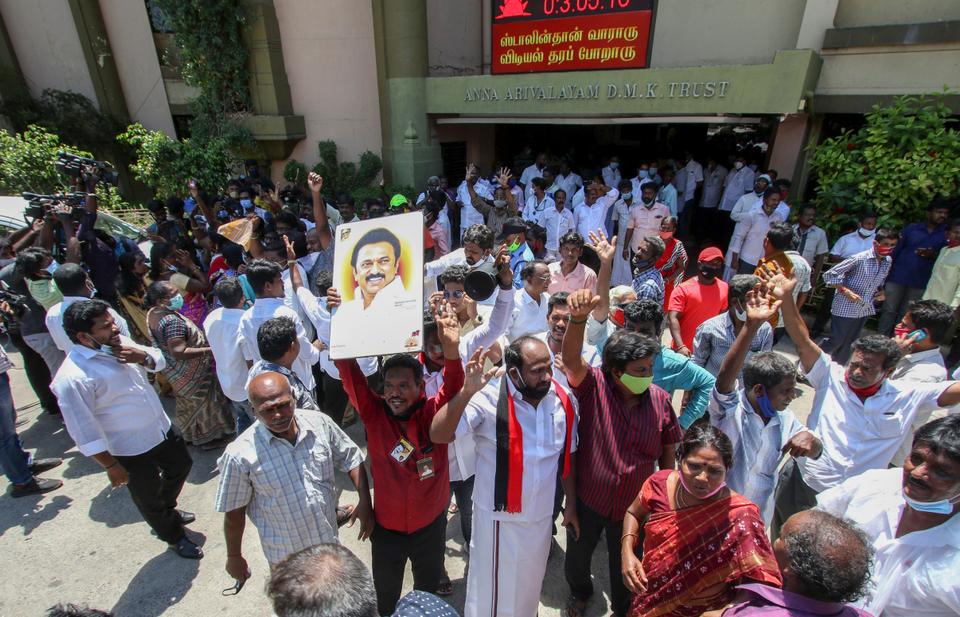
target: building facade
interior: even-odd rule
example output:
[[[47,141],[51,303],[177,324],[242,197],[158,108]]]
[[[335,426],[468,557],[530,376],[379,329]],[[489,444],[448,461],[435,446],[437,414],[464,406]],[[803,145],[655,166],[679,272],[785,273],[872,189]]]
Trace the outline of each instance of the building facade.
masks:
[[[581,166],[597,169],[611,153],[639,159],[677,157],[718,134],[761,146],[761,165],[803,182],[805,146],[820,139],[830,118],[859,115],[899,94],[917,94],[952,89],[951,106],[960,111],[960,1],[940,0],[907,3],[893,0],[365,0],[245,0],[251,16],[244,39],[250,53],[252,114],[246,121],[274,165],[275,178],[287,157],[315,164],[318,140],[336,140],[343,160],[356,160],[365,149],[382,153],[388,181],[420,187],[428,175],[444,172],[457,181],[466,162],[477,162],[486,171],[530,147],[572,157]],[[118,117],[175,135],[183,124],[192,92],[178,77],[175,64],[175,33],[164,32],[151,14],[152,3],[135,0],[0,0],[0,95],[5,101],[24,91],[36,97],[45,87],[78,91]]]

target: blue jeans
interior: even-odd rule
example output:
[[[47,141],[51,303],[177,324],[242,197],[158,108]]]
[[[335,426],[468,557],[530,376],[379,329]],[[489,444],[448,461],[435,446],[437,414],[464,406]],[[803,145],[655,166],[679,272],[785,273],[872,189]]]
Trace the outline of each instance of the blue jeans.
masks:
[[[245,430],[254,423],[256,419],[253,413],[252,406],[249,401],[238,402],[236,401],[231,401],[232,405],[232,410],[236,418],[236,435],[238,436]]]
[[[28,466],[29,456],[23,449],[19,438],[16,432],[16,413],[12,396],[8,374],[4,371],[0,376],[0,468],[12,484],[23,484],[28,482],[34,477]]]

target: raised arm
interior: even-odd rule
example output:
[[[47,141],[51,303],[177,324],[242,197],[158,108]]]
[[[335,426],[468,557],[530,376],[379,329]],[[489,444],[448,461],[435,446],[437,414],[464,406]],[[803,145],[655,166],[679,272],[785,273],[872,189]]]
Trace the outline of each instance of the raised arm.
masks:
[[[767,294],[765,290],[754,290],[747,293],[747,320],[736,337],[733,344],[723,360],[717,378],[715,387],[719,393],[726,394],[734,391],[738,378],[754,337],[764,323],[777,313],[781,302]]]
[[[300,274],[295,249],[287,234],[282,236],[285,243],[287,258],[292,286],[295,292],[306,285],[305,284]]]
[[[487,353],[480,347],[473,354],[465,366],[463,387],[450,401],[439,409],[432,419],[429,434],[431,441],[435,443],[450,443],[454,441],[456,430],[465,409],[473,395],[480,391],[490,380],[497,371],[497,366],[484,373],[483,366]]]
[[[617,237],[615,236],[608,241],[603,230],[591,231],[589,239],[591,244],[601,261],[601,266],[597,276],[597,282],[596,287],[600,300],[592,312],[593,317],[597,322],[604,323],[609,313],[609,291],[612,273],[612,266],[616,250]]]
[[[509,264],[510,260],[505,245],[501,245],[495,262],[498,268],[498,283],[499,287],[498,296],[488,319],[472,331],[463,336],[460,345],[460,355],[462,359],[470,358],[476,349],[483,347],[487,348],[500,336],[505,333],[509,325],[516,291],[513,287],[513,280],[514,276]]]
[[[778,268],[773,274],[764,269],[760,275],[767,287],[767,292],[775,298],[781,301],[782,314],[787,332],[794,343],[802,366],[805,372],[809,372],[820,358],[823,352],[812,340],[806,325],[793,298],[793,290],[797,283],[795,277],[786,277]]]
[[[582,356],[583,340],[587,318],[601,301],[601,296],[595,294],[590,290],[584,289],[573,292],[568,298],[568,305],[570,309],[570,321],[562,343],[561,356],[568,382],[571,387],[577,387],[586,376],[589,369]]]
[[[308,185],[311,192],[312,206],[314,221],[317,231],[321,238],[327,238],[331,239],[330,234],[329,222],[326,209],[326,203],[322,196],[321,192],[323,185],[323,178],[315,172],[310,172],[308,176]],[[330,245],[328,240],[327,246]]]

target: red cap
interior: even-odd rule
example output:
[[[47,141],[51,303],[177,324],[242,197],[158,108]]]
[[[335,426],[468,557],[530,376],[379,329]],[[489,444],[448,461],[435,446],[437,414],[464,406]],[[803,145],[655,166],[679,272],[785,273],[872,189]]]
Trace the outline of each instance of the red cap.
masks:
[[[722,252],[719,248],[715,247],[707,247],[701,251],[698,258],[698,262],[706,262],[717,259],[723,260],[724,256]]]

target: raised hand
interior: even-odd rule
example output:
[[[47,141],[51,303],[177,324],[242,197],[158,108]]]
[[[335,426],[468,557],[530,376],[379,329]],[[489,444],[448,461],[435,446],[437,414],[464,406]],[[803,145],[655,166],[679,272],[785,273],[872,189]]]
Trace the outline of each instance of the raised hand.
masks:
[[[501,288],[508,289],[513,287],[514,274],[510,266],[510,255],[505,244],[501,244],[499,248],[494,262],[498,272],[498,281]]]
[[[766,293],[777,299],[782,300],[787,297],[792,297],[793,292],[798,283],[796,276],[787,276],[778,265],[771,266],[768,264],[764,268],[758,269],[758,275],[766,289]]]
[[[508,168],[504,167],[498,171],[497,179],[501,187],[505,189],[509,189],[509,181],[512,176],[512,174]]]
[[[452,352],[456,353],[460,338],[460,324],[455,312],[447,301],[442,301],[436,315],[436,321],[440,340],[445,352],[445,356],[449,356],[448,352]]]
[[[592,290],[586,289],[582,289],[574,292],[568,296],[568,305],[570,309],[570,319],[572,323],[585,321],[601,300],[600,296],[594,294]]]
[[[341,303],[341,296],[336,288],[332,287],[328,289],[327,296],[327,307],[328,311],[332,311],[334,308],[338,307]]]
[[[599,229],[594,232],[589,232],[590,245],[594,248],[602,262],[612,262],[616,251],[616,245],[617,237],[615,236],[608,240],[603,229]]]
[[[290,239],[288,235],[282,235],[286,249],[287,261],[295,261],[297,258],[296,252],[293,244]]]
[[[773,318],[776,314],[781,305],[782,301],[771,296],[764,290],[755,289],[747,293],[747,303],[746,307],[747,317],[747,322],[763,323]]]
[[[483,368],[484,363],[490,352],[482,347],[479,347],[473,354],[467,363],[464,368],[464,380],[463,391],[471,395],[479,391],[490,381],[497,371],[497,367],[493,367],[488,371],[484,372]]]
[[[323,177],[315,172],[309,172],[307,182],[308,186],[312,193],[318,193],[322,190],[323,184]]]

